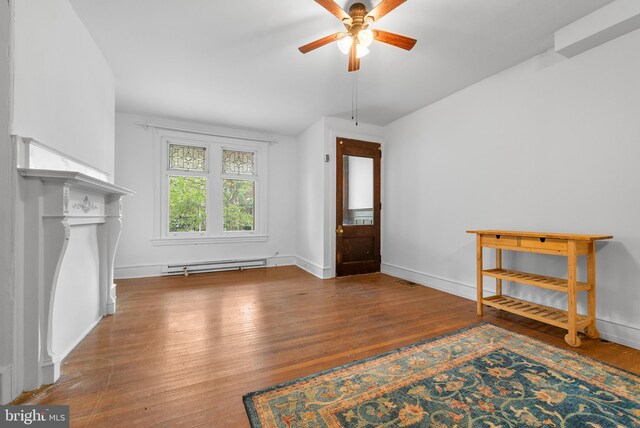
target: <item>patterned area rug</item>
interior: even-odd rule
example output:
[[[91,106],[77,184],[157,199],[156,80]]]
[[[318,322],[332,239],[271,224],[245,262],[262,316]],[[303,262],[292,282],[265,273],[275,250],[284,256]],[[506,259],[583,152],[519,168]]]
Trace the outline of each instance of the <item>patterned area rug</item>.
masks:
[[[468,427],[502,428],[527,426],[534,427],[640,427],[640,377],[580,355],[486,323],[450,334],[249,394],[243,397],[251,425],[257,427]]]

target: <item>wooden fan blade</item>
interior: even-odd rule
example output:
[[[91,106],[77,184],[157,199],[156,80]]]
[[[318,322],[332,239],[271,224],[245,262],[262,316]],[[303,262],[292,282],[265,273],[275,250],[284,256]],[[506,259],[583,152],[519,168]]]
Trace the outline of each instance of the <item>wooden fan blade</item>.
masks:
[[[348,71],[351,72],[359,70],[360,66],[360,59],[356,57],[356,52],[355,43],[354,43],[351,48],[349,52],[349,56]]]
[[[331,0],[314,0],[319,4],[335,16],[345,24],[352,24],[352,19],[347,12],[346,12],[337,4]]]
[[[393,33],[388,32],[381,30],[373,30],[374,40],[407,50],[411,50],[418,40],[411,38]]]
[[[330,43],[336,41],[342,33],[338,32],[333,34],[314,41],[303,46],[299,47],[300,52],[304,54]]]
[[[365,23],[369,16],[370,17],[377,21],[385,15],[399,6],[407,0],[383,0],[370,12],[369,12],[365,18]]]

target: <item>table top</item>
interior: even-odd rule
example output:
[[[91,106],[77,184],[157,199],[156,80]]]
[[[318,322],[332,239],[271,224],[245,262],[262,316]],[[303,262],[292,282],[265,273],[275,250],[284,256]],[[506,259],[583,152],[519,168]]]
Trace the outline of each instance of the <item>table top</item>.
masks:
[[[541,232],[521,231],[499,230],[468,230],[467,233],[472,233],[482,235],[494,235],[513,236],[524,237],[545,238],[573,240],[589,241],[607,239],[612,239],[613,235],[573,234],[550,232]]]

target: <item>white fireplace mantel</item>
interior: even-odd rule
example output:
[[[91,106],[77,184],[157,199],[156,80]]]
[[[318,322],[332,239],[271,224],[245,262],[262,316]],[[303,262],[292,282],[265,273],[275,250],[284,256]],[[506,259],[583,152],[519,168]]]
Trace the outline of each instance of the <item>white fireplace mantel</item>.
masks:
[[[78,172],[18,168],[19,173],[24,179],[24,250],[25,258],[24,281],[24,368],[26,389],[36,389],[42,385],[55,382],[60,377],[60,363],[68,351],[64,350],[64,355],[56,354],[53,344],[56,336],[65,332],[57,331],[53,321],[56,306],[65,310],[77,303],[72,301],[62,302],[56,292],[59,287],[59,276],[69,245],[81,226],[94,225],[92,238],[97,249],[98,281],[99,316],[116,313],[116,293],[113,274],[115,252],[122,228],[122,197],[134,193],[129,190]],[[82,266],[78,266],[78,277],[73,279],[82,282]]]

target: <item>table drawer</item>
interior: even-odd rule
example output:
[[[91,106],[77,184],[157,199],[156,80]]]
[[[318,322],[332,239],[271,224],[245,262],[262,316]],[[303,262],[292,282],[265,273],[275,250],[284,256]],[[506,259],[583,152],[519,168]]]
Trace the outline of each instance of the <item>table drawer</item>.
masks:
[[[514,247],[518,247],[518,237],[511,236],[497,235],[482,235],[482,245],[497,245]]]
[[[550,238],[541,238],[521,237],[520,240],[520,246],[524,248],[543,249],[552,251],[567,252],[567,241],[565,240]]]

